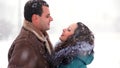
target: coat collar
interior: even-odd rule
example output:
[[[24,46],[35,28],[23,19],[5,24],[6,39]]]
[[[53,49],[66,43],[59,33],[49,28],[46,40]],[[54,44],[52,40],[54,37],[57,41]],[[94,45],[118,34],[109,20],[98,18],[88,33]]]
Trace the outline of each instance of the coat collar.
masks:
[[[45,42],[45,45],[48,50],[48,51],[51,55],[51,48],[53,47],[50,47],[51,43],[50,42],[49,37],[46,31],[43,35],[43,32],[42,32],[32,25],[32,22],[31,22],[24,20],[24,22],[23,27],[28,30],[35,34],[39,40],[42,40],[40,41]]]
[[[39,30],[35,27],[33,26],[31,22],[24,20],[24,22],[23,27],[28,30],[35,34],[38,38],[40,40],[44,42],[45,42],[46,39],[45,39],[48,35],[47,36],[47,32],[45,32],[45,35]]]
[[[68,45],[67,47],[63,48],[57,52],[55,52],[57,57],[57,55],[61,56],[59,55],[64,56],[62,55],[67,56],[69,55],[70,57],[70,55],[72,56],[81,55],[79,56],[83,56],[94,53],[92,52],[94,47],[94,45],[92,45],[85,41],[78,41],[78,43],[77,41],[75,45]]]
[[[60,50],[56,52],[52,55],[52,59],[51,62],[53,65],[53,66],[57,67],[55,66],[60,66],[58,65],[62,63],[63,64],[67,64],[71,62],[72,62],[72,60],[76,57],[78,57],[83,63],[87,64],[91,63],[91,62],[93,59],[93,51],[92,53],[94,46],[88,43],[88,42],[83,41],[79,41],[77,42],[75,43],[77,44],[70,46],[72,45],[68,45],[67,47]]]

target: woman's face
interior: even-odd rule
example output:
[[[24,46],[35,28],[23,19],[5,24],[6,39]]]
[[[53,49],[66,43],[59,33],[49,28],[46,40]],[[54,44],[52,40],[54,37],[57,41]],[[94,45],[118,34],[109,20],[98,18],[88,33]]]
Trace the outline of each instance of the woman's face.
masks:
[[[71,24],[68,28],[63,29],[62,35],[61,35],[59,39],[62,41],[66,41],[68,37],[69,37],[74,34],[74,32],[77,27],[77,23],[75,23]]]

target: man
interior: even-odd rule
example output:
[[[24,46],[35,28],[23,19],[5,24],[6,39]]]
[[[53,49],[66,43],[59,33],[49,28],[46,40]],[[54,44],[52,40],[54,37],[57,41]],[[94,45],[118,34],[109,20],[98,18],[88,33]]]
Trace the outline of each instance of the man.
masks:
[[[47,33],[47,32],[45,31],[50,29],[50,22],[53,20],[51,16],[50,15],[49,6],[45,1],[41,0],[30,0],[25,4],[24,11],[24,16],[25,20],[22,28],[20,33],[13,43],[9,51],[8,56],[8,62],[9,60],[8,68],[50,68],[50,65],[48,61],[49,57],[52,52],[53,49]]]

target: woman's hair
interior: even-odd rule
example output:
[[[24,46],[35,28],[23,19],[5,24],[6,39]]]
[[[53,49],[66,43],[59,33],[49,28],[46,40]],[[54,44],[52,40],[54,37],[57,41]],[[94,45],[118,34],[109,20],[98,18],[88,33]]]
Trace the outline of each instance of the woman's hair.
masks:
[[[87,42],[91,45],[94,45],[94,36],[89,28],[84,24],[80,22],[77,22],[78,27],[76,28],[74,34],[67,38],[68,39],[64,42],[58,43],[56,47],[55,46],[55,51],[58,51],[68,46],[72,46],[76,44],[77,41],[83,41]]]

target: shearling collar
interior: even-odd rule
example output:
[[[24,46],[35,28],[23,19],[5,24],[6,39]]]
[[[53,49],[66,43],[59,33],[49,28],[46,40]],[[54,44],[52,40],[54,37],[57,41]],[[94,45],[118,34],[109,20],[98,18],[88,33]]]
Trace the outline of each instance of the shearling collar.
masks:
[[[35,34],[39,40],[42,40],[40,41],[45,42],[45,45],[48,50],[48,51],[51,55],[50,43],[51,44],[49,41],[49,37],[46,31],[44,34],[39,30],[35,27],[33,26],[31,22],[24,20],[24,22],[23,27],[28,30]]]
[[[30,31],[35,34],[38,38],[40,40],[44,42],[45,41],[45,37],[49,36],[47,34],[46,32],[46,35],[43,35],[43,33],[32,25],[32,23],[25,20],[23,26],[24,28]]]

